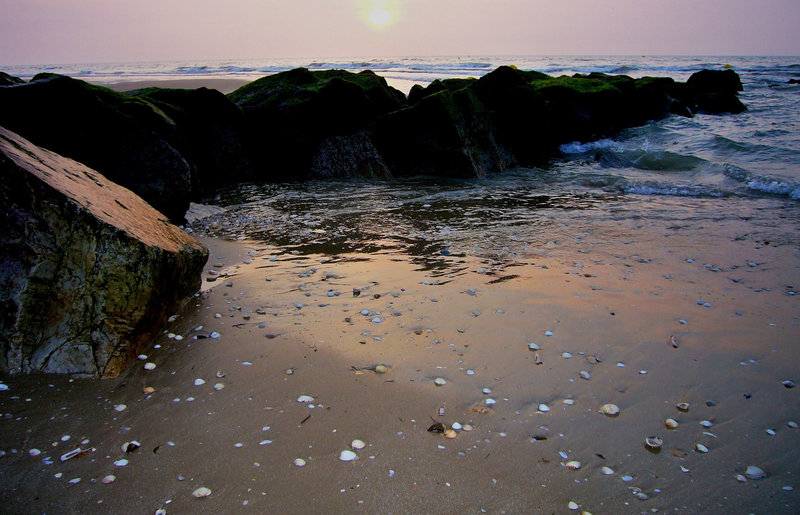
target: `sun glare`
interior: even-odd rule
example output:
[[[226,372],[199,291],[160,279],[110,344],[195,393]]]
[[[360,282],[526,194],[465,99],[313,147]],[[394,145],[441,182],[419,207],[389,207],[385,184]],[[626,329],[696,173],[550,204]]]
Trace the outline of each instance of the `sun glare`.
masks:
[[[388,10],[380,8],[376,8],[371,10],[369,14],[369,19],[372,24],[377,27],[382,27],[388,25],[392,20],[392,13]]]

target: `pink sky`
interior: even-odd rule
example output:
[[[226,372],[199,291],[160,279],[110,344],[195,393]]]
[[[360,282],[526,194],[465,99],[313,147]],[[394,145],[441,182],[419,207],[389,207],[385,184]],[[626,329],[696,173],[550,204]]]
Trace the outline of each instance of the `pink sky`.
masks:
[[[800,0],[357,0],[60,0],[0,0],[0,64],[28,64],[243,58],[422,55],[573,54],[623,54],[800,55]]]

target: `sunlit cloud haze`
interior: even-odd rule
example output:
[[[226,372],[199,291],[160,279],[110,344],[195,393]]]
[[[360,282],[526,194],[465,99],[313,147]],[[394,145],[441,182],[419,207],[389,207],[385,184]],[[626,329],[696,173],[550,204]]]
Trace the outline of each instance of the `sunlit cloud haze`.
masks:
[[[329,0],[32,0],[0,0],[0,64],[19,64],[281,57],[426,55],[567,54],[627,54],[800,55],[800,0]]]

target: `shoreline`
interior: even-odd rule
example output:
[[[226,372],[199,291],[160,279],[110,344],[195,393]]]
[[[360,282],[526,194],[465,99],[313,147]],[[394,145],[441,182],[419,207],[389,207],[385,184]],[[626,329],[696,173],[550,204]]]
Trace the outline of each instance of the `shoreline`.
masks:
[[[791,452],[799,436],[796,391],[780,384],[796,371],[797,297],[787,297],[783,286],[796,266],[793,250],[782,246],[757,248],[733,237],[747,223],[739,220],[715,234],[679,232],[660,248],[661,228],[618,227],[618,239],[637,230],[637,240],[605,241],[592,261],[576,245],[494,267],[482,260],[452,257],[448,272],[422,270],[410,256],[390,251],[369,255],[300,255],[256,242],[199,237],[211,250],[202,291],[167,330],[183,340],[164,334],[146,354],[158,368],[147,372],[138,361],[119,379],[98,382],[36,377],[9,377],[0,409],[12,415],[0,440],[0,468],[7,479],[3,505],[31,511],[230,511],[236,509],[384,513],[407,512],[568,512],[569,501],[594,514],[677,509],[693,512],[722,508],[785,514],[798,505],[798,467]],[[473,427],[451,440],[426,430],[434,421]],[[86,457],[61,463],[58,456],[85,437],[91,450]],[[354,438],[367,443],[352,463],[338,459]],[[767,470],[767,479],[736,481],[749,464]],[[664,439],[662,452],[650,453],[642,442],[652,434]],[[619,405],[621,415],[609,418],[598,411],[605,402]],[[137,439],[143,448],[126,456],[119,445]],[[207,499],[194,499],[190,493],[203,485],[213,492]],[[757,261],[759,266],[738,268],[733,255]],[[721,268],[714,273],[700,264],[700,256]],[[681,252],[691,250],[699,262],[689,264]],[[678,429],[664,428],[666,417],[678,420]],[[690,402],[688,413],[675,409],[678,402]],[[710,448],[707,454],[694,451],[698,442]],[[582,463],[577,471],[565,466],[572,459]],[[100,482],[109,473],[117,477],[111,485]],[[385,375],[373,371],[379,363],[389,368]],[[310,403],[297,402],[302,394],[314,398]],[[437,388],[436,376],[448,382]]]

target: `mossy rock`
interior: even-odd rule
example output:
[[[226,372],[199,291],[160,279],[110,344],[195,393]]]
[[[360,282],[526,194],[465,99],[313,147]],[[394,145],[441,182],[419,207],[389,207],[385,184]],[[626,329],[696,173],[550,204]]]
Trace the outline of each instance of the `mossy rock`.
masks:
[[[4,72],[0,72],[0,86],[6,86],[20,84],[26,83],[23,79],[13,76]]]

